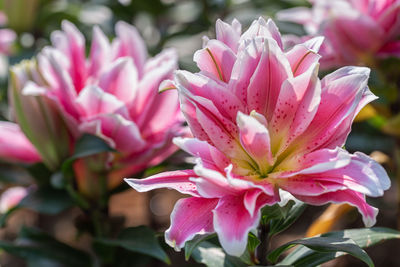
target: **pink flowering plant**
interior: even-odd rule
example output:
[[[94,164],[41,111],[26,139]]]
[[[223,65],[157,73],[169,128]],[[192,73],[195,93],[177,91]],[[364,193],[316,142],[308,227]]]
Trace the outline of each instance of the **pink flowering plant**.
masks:
[[[349,65],[364,65],[375,66],[379,59],[390,57],[400,57],[400,1],[396,0],[335,0],[331,1],[319,0],[310,0],[312,8],[300,7],[296,7],[291,9],[279,11],[277,14],[278,19],[302,24],[306,31],[307,35],[301,38],[306,39],[319,35],[325,36],[326,40],[322,46],[320,52],[322,56],[321,65],[324,69]]]
[[[39,54],[36,61],[28,61],[12,67],[11,72],[10,98],[16,120],[22,131],[17,133],[18,126],[12,126],[8,122],[0,124],[1,129],[13,127],[16,135],[25,135],[32,144],[26,143],[27,149],[35,145],[37,152],[29,161],[41,159],[52,171],[60,166],[62,162],[74,152],[74,146],[85,133],[97,136],[118,153],[106,153],[76,160],[73,165],[76,182],[80,191],[89,196],[97,196],[99,179],[105,178],[106,187],[111,190],[120,184],[124,176],[142,171],[148,167],[158,164],[174,152],[176,148],[172,143],[172,138],[181,135],[183,131],[177,96],[175,92],[159,95],[157,91],[161,81],[170,77],[177,66],[177,58],[174,50],[166,50],[155,57],[148,59],[145,44],[134,27],[122,22],[116,24],[117,36],[111,44],[98,26],[94,28],[88,59],[85,55],[85,40],[83,36],[73,24],[64,20],[61,31],[56,31],[51,35],[52,45],[44,48]],[[17,153],[11,148],[3,153]]]
[[[146,250],[134,247],[127,249],[168,262],[169,259],[158,243],[152,230],[144,227],[121,229],[121,225],[115,224],[109,214],[109,197],[114,193],[128,188],[122,178],[131,175],[140,175],[147,169],[158,165],[179,149],[172,142],[173,137],[187,135],[180,110],[177,92],[172,91],[160,95],[157,90],[163,80],[172,78],[173,71],[177,68],[177,55],[174,49],[167,49],[153,57],[149,57],[144,41],[135,27],[124,22],[117,22],[115,28],[116,36],[111,42],[99,27],[94,27],[87,57],[84,35],[70,22],[62,21],[62,30],[53,32],[51,36],[51,45],[44,47],[34,59],[24,61],[11,67],[9,89],[10,113],[15,122],[0,121],[0,161],[25,167],[36,178],[35,185],[31,191],[15,189],[3,193],[0,201],[1,212],[0,225],[4,226],[9,215],[19,208],[32,209],[41,213],[55,215],[75,205],[84,213],[76,218],[77,231],[89,233],[97,247],[121,247],[118,240],[107,240],[117,233],[123,238],[127,235],[151,248]],[[68,248],[81,256],[77,261],[69,261],[66,266],[93,266],[92,258],[86,253]],[[16,245],[0,246],[6,249],[12,246],[22,250],[17,239]],[[36,235],[30,229],[20,235]],[[100,252],[97,260],[102,261]],[[48,257],[53,257],[50,249]]]
[[[324,36],[325,40],[319,52],[322,56],[321,61],[321,66],[325,71],[349,64],[370,67],[372,71],[370,86],[373,92],[381,97],[378,102],[371,103],[358,117],[359,121],[366,120],[371,125],[380,131],[396,138],[395,143],[399,144],[398,140],[400,135],[399,92],[399,84],[400,71],[398,67],[400,62],[400,0],[367,0],[363,1],[343,0],[326,1],[320,0],[310,0],[311,8],[299,7],[279,11],[276,15],[277,19],[297,23],[304,26],[306,35],[298,37],[291,35],[285,36],[287,46],[289,47],[295,43],[312,38],[318,35]],[[400,228],[400,196],[398,202],[398,225]],[[395,145],[393,153],[398,155],[400,150],[398,145]],[[399,167],[400,161],[396,159],[395,165]]]
[[[375,157],[373,149],[389,154],[380,128],[395,111],[399,98],[390,89],[387,94],[382,93],[388,84],[397,90],[396,66],[399,1],[310,1],[312,8],[302,8],[280,13],[279,18],[304,23],[308,35],[294,38],[283,35],[273,21],[262,17],[251,22],[259,14],[272,15],[279,9],[295,7],[294,2],[284,0],[268,1],[142,1],[65,1],[5,0],[0,6],[9,19],[6,25],[16,32],[0,31],[0,59],[9,61],[8,77],[0,77],[0,266],[19,265],[14,256],[22,258],[26,266],[110,267],[199,266],[222,267],[265,266],[317,266],[346,254],[369,266],[375,265],[364,249],[386,239],[400,239],[400,232],[379,226],[395,225],[391,217],[393,188],[388,175],[393,175],[392,159],[385,161]],[[334,229],[346,229],[319,235],[302,233],[314,216],[328,203],[351,206],[354,213]],[[364,113],[372,110],[377,116],[365,122],[353,124]],[[374,140],[366,143],[356,135],[372,132]],[[281,32],[289,33],[293,24],[282,23]],[[203,37],[203,47],[199,35],[215,32],[215,38]],[[6,22],[0,11],[0,27]],[[361,37],[347,40],[345,34]],[[381,76],[386,79],[377,90]],[[370,143],[378,148],[369,149]]]
[[[305,255],[313,250],[329,252],[340,251],[349,253],[363,260],[371,267],[372,263],[360,246],[367,246],[349,239],[358,234],[362,235],[372,230],[362,229],[354,232],[330,233],[323,237],[293,241],[267,254],[268,240],[271,236],[285,229],[300,215],[305,203],[312,205],[322,205],[328,203],[346,203],[357,207],[367,228],[375,224],[378,210],[367,203],[366,196],[379,197],[390,187],[390,180],[383,168],[368,156],[360,152],[351,154],[343,148],[355,116],[368,103],[377,98],[368,88],[369,69],[364,67],[344,67],[320,79],[318,73],[320,56],[318,52],[324,38],[316,37],[296,45],[290,50],[284,51],[280,33],[273,21],[259,18],[243,33],[240,24],[236,19],[230,24],[218,20],[216,24],[216,39],[206,39],[203,48],[194,54],[194,59],[200,71],[196,73],[180,70],[175,72],[174,79],[163,82],[160,91],[176,89],[179,94],[181,109],[189,126],[194,138],[175,138],[174,143],[197,160],[193,169],[160,173],[145,179],[125,179],[139,193],[159,188],[170,188],[191,196],[177,201],[171,216],[171,225],[165,233],[165,241],[177,250],[184,247],[188,256],[201,239],[216,233],[220,244],[227,254],[241,258],[249,264],[261,264],[276,263],[280,254],[297,243],[311,248],[296,257],[292,256],[281,264],[296,265]],[[329,257],[307,262],[310,267],[334,258],[331,253]],[[194,258],[199,258],[198,251]]]

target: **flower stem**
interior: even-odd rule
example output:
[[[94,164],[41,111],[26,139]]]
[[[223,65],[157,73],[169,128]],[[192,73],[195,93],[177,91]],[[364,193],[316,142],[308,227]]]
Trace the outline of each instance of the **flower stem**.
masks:
[[[257,259],[261,265],[268,265],[267,255],[269,247],[269,224],[265,224],[261,223],[258,228],[258,236],[261,243],[259,245],[256,250],[256,255]]]
[[[400,229],[400,140],[397,140],[397,145],[395,150],[396,174],[397,192],[397,228]]]

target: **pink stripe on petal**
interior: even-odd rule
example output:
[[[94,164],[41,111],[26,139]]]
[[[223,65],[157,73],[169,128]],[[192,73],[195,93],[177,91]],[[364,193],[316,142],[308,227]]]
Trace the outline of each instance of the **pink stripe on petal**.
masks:
[[[244,205],[247,211],[249,212],[250,216],[254,216],[254,214],[258,198],[262,192],[261,190],[247,190],[245,194],[243,200]]]
[[[205,141],[211,144],[212,144],[212,142],[208,135],[202,127],[200,123],[198,122],[196,112],[196,108],[192,101],[185,97],[180,96],[180,108],[190,129],[190,130],[194,137],[200,140]]]
[[[178,91],[179,92],[185,95],[185,96],[194,100],[198,97],[204,98],[208,99],[212,101],[215,108],[225,117],[231,119],[232,121],[236,120],[236,114],[238,110],[244,110],[243,104],[228,88],[225,84],[209,78],[201,74],[193,74],[189,72],[185,71],[178,71],[176,74],[176,80],[179,82]]]
[[[166,230],[165,235],[166,243],[173,247],[179,251],[184,246],[185,242],[191,240],[196,234],[202,235],[214,232],[212,215],[212,211],[218,203],[218,199],[209,199],[192,197],[178,200],[171,215],[171,226]]]
[[[93,26],[92,42],[90,50],[90,57],[88,69],[88,75],[91,77],[98,77],[104,67],[106,67],[108,62],[110,59],[111,48],[108,39],[102,31],[98,26]]]
[[[68,21],[63,20],[61,25],[63,32],[55,32],[51,37],[53,45],[69,58],[71,64],[70,65],[68,71],[73,82],[76,91],[79,92],[85,85],[85,81],[87,77],[86,63],[85,52],[85,39],[82,33],[77,29],[75,25]]]
[[[269,120],[271,119],[275,106],[283,81],[293,76],[287,59],[279,47],[274,42],[269,39],[256,39],[256,43],[252,45],[259,46],[258,51],[260,59],[257,66],[252,75],[247,90],[247,103],[249,111],[255,110],[257,112],[264,115]],[[261,44],[257,44],[258,41],[264,42]]]
[[[259,169],[266,175],[268,172],[268,167],[272,166],[274,161],[273,156],[271,152],[271,142],[269,132],[267,128],[256,119],[251,116],[246,115],[238,111],[237,119],[237,123],[239,130],[240,141],[243,147],[251,157],[253,159],[257,162]]]
[[[158,174],[142,179],[133,179],[125,178],[125,181],[132,187],[139,192],[145,192],[156,189],[163,188],[173,189],[179,192],[184,194],[188,194],[194,196],[199,196],[197,192],[196,185],[188,179],[192,177],[197,177],[193,170],[181,170],[175,171],[165,172]]]
[[[292,142],[296,145],[295,139],[307,130],[307,128],[313,119],[319,106],[321,98],[321,86],[318,77],[318,69],[319,65],[317,63],[313,65],[305,72],[292,79],[287,79],[283,84],[277,101],[270,128],[272,132],[274,148],[274,150],[278,155],[284,151]]]
[[[333,148],[337,146],[342,146],[345,139],[342,138],[342,135],[336,136],[334,135],[339,126],[345,126],[342,124],[348,117],[352,120],[366,89],[370,70],[362,67],[344,67],[324,77],[321,82],[322,91],[321,98],[321,102],[317,111],[305,134],[300,142],[307,142],[305,145],[308,151],[316,149],[320,147],[326,147],[325,143],[329,141],[330,146],[327,148]],[[346,130],[349,130],[350,124],[346,124]]]

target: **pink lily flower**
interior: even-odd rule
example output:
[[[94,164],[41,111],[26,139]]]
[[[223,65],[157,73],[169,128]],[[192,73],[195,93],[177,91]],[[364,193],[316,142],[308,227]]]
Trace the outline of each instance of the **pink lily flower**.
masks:
[[[376,98],[367,87],[369,69],[361,67],[345,67],[319,80],[318,75],[318,50],[323,38],[315,38],[295,46],[287,52],[283,52],[281,36],[273,21],[260,18],[253,23],[248,30],[241,34],[241,24],[235,20],[230,25],[219,20],[216,24],[216,38],[206,42],[203,49],[196,52],[194,58],[201,72],[176,71],[174,81],[164,82],[162,90],[175,87],[179,93],[182,111],[195,138],[175,138],[174,143],[197,159],[194,169],[162,173],[145,179],[125,179],[133,188],[140,192],[161,188],[170,188],[191,196],[178,201],[171,215],[171,227],[165,232],[166,242],[177,249],[182,248],[186,242],[196,235],[216,232],[223,247],[230,255],[240,256],[245,250],[249,233],[259,225],[261,207],[280,202],[279,189],[311,205],[322,205],[329,202],[350,204],[358,208],[367,226],[374,225],[378,210],[366,203],[365,196],[381,196],[391,183],[384,169],[364,153],[350,154],[342,148],[350,131],[352,121],[363,106]]]
[[[3,214],[19,204],[22,199],[28,194],[28,189],[24,187],[16,186],[18,187],[13,187],[9,188],[3,192],[0,196],[0,214]]]
[[[92,41],[88,59],[85,54],[85,38],[71,22],[63,21],[61,30],[51,34],[52,45],[43,49],[37,57],[37,62],[23,63],[12,70],[13,84],[10,89],[11,101],[17,121],[30,141],[34,144],[46,162],[51,162],[50,166],[55,167],[70,154],[76,140],[84,133],[96,134],[119,152],[78,160],[74,165],[78,186],[82,192],[92,195],[99,184],[99,175],[106,173],[108,188],[112,188],[120,184],[123,177],[139,172],[150,166],[158,164],[178,149],[172,142],[172,138],[181,135],[184,130],[182,117],[180,113],[177,93],[172,91],[165,94],[158,94],[158,88],[162,80],[170,78],[177,67],[177,56],[175,51],[171,49],[165,50],[152,58],[148,58],[146,47],[136,28],[123,22],[118,22],[115,29],[117,37],[111,43],[98,26],[93,29]],[[60,150],[60,145],[67,147]],[[39,101],[41,108],[37,109]]]
[[[281,11],[277,13],[277,19],[298,23],[303,25],[308,35],[301,39],[307,39],[319,35],[325,36],[326,40],[321,48],[321,66],[325,69],[351,64],[356,65],[373,65],[376,57],[380,58],[384,58],[392,56],[400,57],[400,41],[398,40],[400,36],[400,0],[335,0],[331,1],[319,0],[310,1],[313,5],[311,9],[304,7],[299,7]]]

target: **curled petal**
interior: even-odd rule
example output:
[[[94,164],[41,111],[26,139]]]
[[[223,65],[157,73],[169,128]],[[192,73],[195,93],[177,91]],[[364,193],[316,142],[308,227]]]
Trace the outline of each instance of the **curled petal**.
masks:
[[[236,53],[237,52],[238,42],[240,38],[241,30],[241,25],[239,21],[235,19],[234,18],[231,25],[219,19],[216,22],[216,39],[222,42],[232,49],[232,51]]]
[[[214,232],[213,222],[212,215],[213,217],[212,211],[218,203],[218,199],[211,199],[192,197],[178,200],[171,214],[171,226],[166,230],[165,235],[166,243],[173,247],[178,251],[184,246],[185,242],[191,240],[196,234],[202,235]]]
[[[304,196],[294,195],[295,197],[304,202],[313,205],[323,205],[329,203],[347,203],[358,208],[359,212],[363,215],[363,221],[366,227],[372,227],[376,222],[376,217],[378,213],[378,209],[371,206],[367,203],[363,194],[356,192],[352,190],[338,190],[340,191],[330,192],[317,196]]]
[[[143,179],[130,179],[126,178],[125,181],[132,187],[139,192],[145,192],[156,189],[161,188],[167,188],[176,190],[180,193],[187,194],[194,196],[198,196],[197,190],[195,184],[188,179],[192,177],[197,177],[193,170],[184,170],[182,171],[176,171],[166,172],[159,174],[154,175],[150,177]]]
[[[226,156],[214,147],[208,143],[194,138],[182,138],[178,137],[174,138],[173,142],[179,147],[183,150],[195,157],[201,158],[202,162],[214,165],[218,170],[223,171],[230,163]]]
[[[223,43],[216,40],[210,40],[203,49],[197,51],[194,55],[194,60],[199,68],[199,69],[208,74],[211,75],[212,78],[222,80],[220,81],[229,82],[233,65],[236,59],[236,55],[234,54],[232,50]]]
[[[249,212],[244,203],[243,195],[233,196],[228,195],[220,199],[217,206],[213,211],[214,215],[214,228],[218,235],[219,241],[226,252],[231,255],[239,257],[243,254],[246,248],[248,236],[249,232],[258,226],[260,218],[260,209],[269,202],[269,198],[258,197],[251,216]]]
[[[291,66],[294,76],[300,75],[306,71],[313,65],[318,62],[321,56],[317,54],[320,47],[323,41],[323,37],[315,37],[303,43],[295,45],[292,49],[285,53],[287,57]]]

